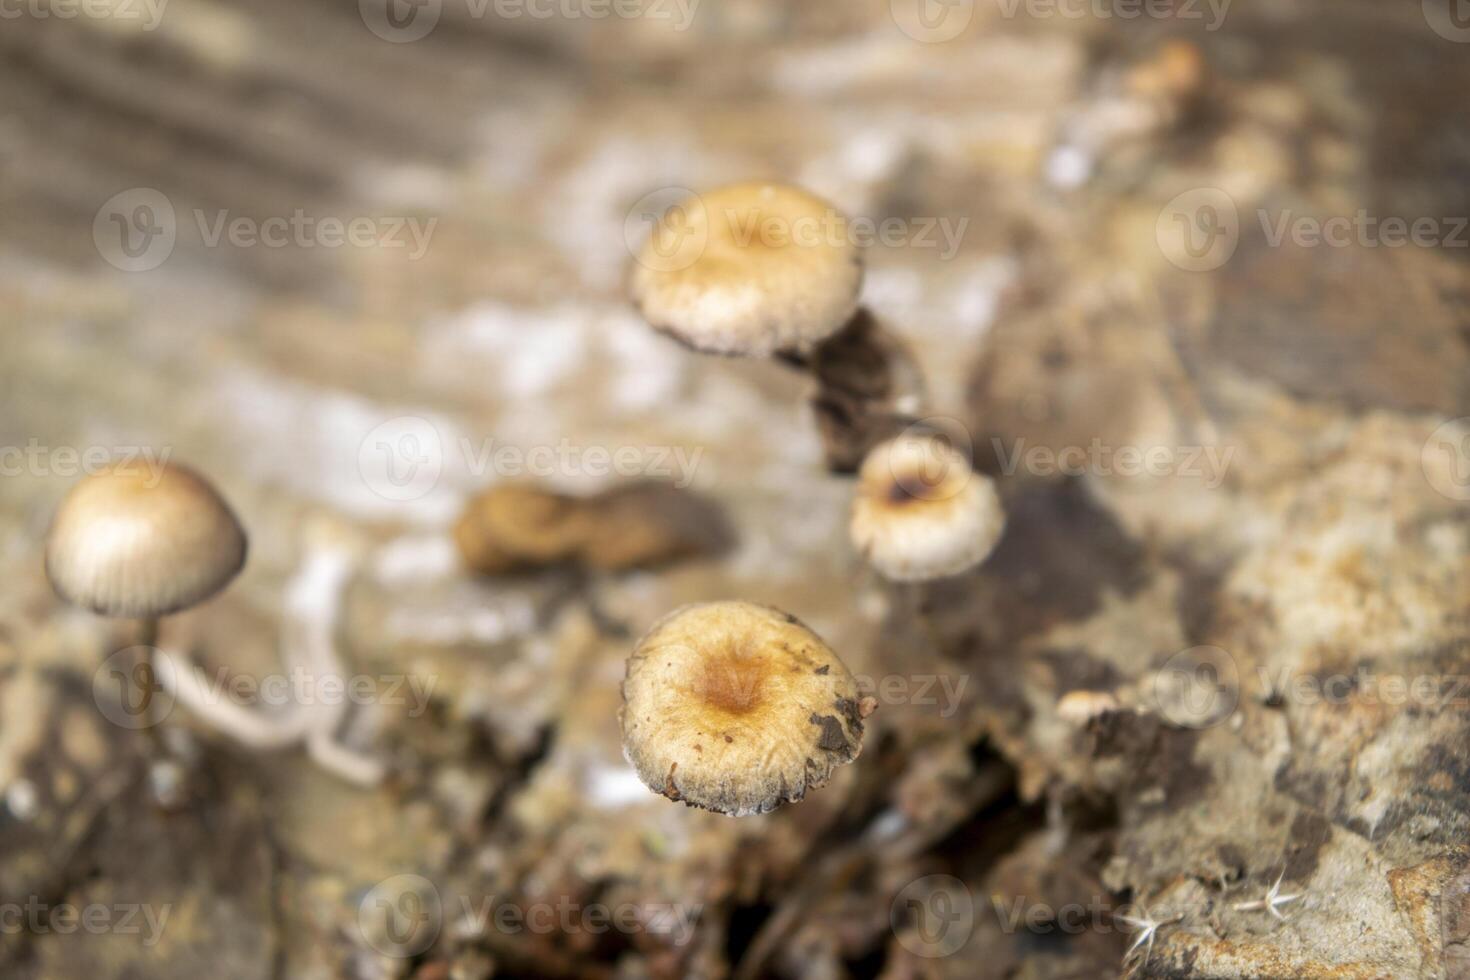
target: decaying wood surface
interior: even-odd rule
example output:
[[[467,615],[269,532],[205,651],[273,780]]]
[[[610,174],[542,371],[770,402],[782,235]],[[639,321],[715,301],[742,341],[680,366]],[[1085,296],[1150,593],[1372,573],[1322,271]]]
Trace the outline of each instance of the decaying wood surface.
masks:
[[[1231,5],[1223,19],[1066,17],[979,3],[958,40],[916,42],[880,2],[704,1],[682,32],[652,18],[484,18],[449,0],[433,33],[409,44],[382,40],[351,3],[173,0],[151,30],[113,19],[27,15],[0,21],[0,464],[0,970],[6,977],[725,977],[1470,977],[1470,429],[1470,232],[1468,47],[1436,32],[1420,5],[1333,1]],[[845,540],[849,477],[828,474],[808,381],[776,365],[698,358],[648,331],[626,304],[621,281],[650,199],[755,175],[801,182],[859,217],[901,219],[907,240],[870,248],[866,303],[922,364],[932,413],[959,421],[1005,497],[1010,523],[997,552],[974,573],[917,590],[889,589],[862,568]],[[186,459],[216,479],[252,534],[248,569],[218,600],[165,623],[165,636],[231,676],[277,673],[292,576],[325,526],[361,555],[337,640],[375,695],[353,710],[344,736],[387,761],[395,775],[377,790],[345,786],[298,752],[249,754],[175,711],[152,733],[109,722],[107,657],[134,634],[60,605],[47,590],[39,555],[48,516],[92,449]],[[825,637],[880,700],[861,759],[799,805],[741,821],[680,807],[645,790],[622,759],[616,714],[624,659],[640,631],[680,603],[731,596],[789,608]],[[722,509],[735,543],[718,555],[631,573],[551,569],[480,578],[458,567],[450,528],[468,496],[504,477],[590,494],[626,476],[680,483]],[[1434,245],[1272,240],[1282,220],[1358,215],[1437,221]],[[166,201],[177,240],[153,268],[127,273],[118,230],[164,213],[140,188]],[[133,909],[136,930],[13,926],[7,909]],[[1222,193],[1240,219],[1233,255],[1180,252],[1173,234],[1210,231]],[[411,435],[438,467],[419,482],[385,482],[377,452]],[[1070,691],[1106,692],[1117,707],[1080,724],[1057,709]],[[326,246],[321,221],[368,221],[377,244]],[[275,218],[291,240],[281,248],[236,235]],[[630,917],[620,929],[588,926],[592,907]],[[637,473],[607,473],[617,449],[633,448]],[[554,924],[496,924],[494,907]]]

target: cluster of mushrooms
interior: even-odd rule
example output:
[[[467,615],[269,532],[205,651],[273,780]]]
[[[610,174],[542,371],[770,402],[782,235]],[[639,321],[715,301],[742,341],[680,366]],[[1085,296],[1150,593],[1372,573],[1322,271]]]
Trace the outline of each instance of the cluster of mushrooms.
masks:
[[[906,348],[860,305],[864,257],[847,231],[847,219],[832,204],[800,189],[773,183],[743,183],[711,191],[674,206],[658,221],[633,268],[629,287],[633,301],[652,326],[697,352],[769,359],[810,373],[818,387],[813,403],[831,471],[858,473],[850,521],[852,544],[889,581],[913,583],[957,575],[983,562],[998,542],[1006,522],[995,485],[972,468],[949,434],[922,422],[923,378]],[[861,695],[850,672],[818,636],[786,612],[741,601],[688,606],[664,618],[641,640],[628,662],[622,716],[625,753],[649,788],[688,804],[736,816],[767,812],[825,784],[836,767],[854,760],[861,750],[864,720],[877,703]]]
[[[909,584],[955,575],[979,564],[993,549],[1005,525],[998,493],[944,433],[919,422],[923,380],[905,348],[860,306],[863,255],[845,232],[846,220],[831,204],[794,187],[749,182],[707,193],[666,212],[632,270],[631,297],[651,325],[698,352],[763,358],[810,372],[818,385],[814,403],[831,471],[857,474],[849,531],[856,548],[885,579]],[[662,618],[638,642],[627,663],[621,720],[625,755],[646,785],[673,800],[734,816],[764,813],[805,796],[861,752],[864,720],[876,707],[828,644],[791,614],[740,600],[689,605]],[[256,711],[213,696],[200,668],[159,638],[159,618],[199,605],[227,586],[246,561],[246,535],[230,507],[206,479],[186,466],[169,465],[158,476],[119,466],[88,476],[71,490],[56,513],[46,546],[47,576],[61,598],[103,615],[139,620],[138,667],[153,670],[158,684],[210,726],[257,750],[302,745],[320,765],[352,782],[372,786],[385,776],[381,762],[343,743],[341,708],[301,705],[289,712]],[[648,531],[631,553],[594,537],[582,503],[506,486],[472,503],[454,532],[469,568],[496,575],[570,555],[604,567],[622,567],[684,548],[683,540]],[[343,675],[333,638],[337,601],[355,564],[351,548],[327,539],[312,550],[301,575],[322,599],[288,631],[282,656],[317,675]],[[826,229],[816,240],[788,233],[802,227]]]

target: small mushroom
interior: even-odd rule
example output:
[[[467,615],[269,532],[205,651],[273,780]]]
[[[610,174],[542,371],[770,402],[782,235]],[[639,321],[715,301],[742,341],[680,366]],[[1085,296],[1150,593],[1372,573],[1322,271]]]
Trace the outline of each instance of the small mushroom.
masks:
[[[495,485],[470,501],[454,527],[453,536],[462,559],[469,568],[481,574],[493,575],[559,563],[573,557],[589,534],[589,513],[581,500],[527,484],[505,483]]]
[[[848,231],[848,219],[827,201],[787,184],[753,182],[727,186],[695,197],[670,209],[658,222],[634,265],[630,285],[631,297],[650,324],[695,349],[716,354],[762,357],[781,352],[805,353],[843,327],[856,312],[863,276],[863,256]]]
[[[223,589],[242,568],[247,552],[246,536],[231,509],[206,479],[187,467],[171,465],[156,472],[132,466],[113,465],[83,479],[66,495],[53,520],[46,546],[46,571],[53,588],[63,599],[106,616],[138,618],[147,622],[197,605]]]
[[[719,553],[729,546],[732,535],[722,511],[712,502],[672,484],[649,480],[622,484],[585,497],[565,495],[533,485],[510,483],[493,486],[468,502],[452,532],[464,566],[483,575],[495,575],[572,563],[593,571],[612,572],[652,567],[687,558]]]
[[[210,726],[255,749],[270,749],[305,741],[313,759],[350,781],[370,784],[382,778],[381,766],[339,745],[334,738],[341,711],[311,707],[280,718],[256,712],[226,700],[188,656],[158,641],[158,618],[198,605],[222,590],[239,573],[247,553],[246,536],[232,510],[208,480],[190,468],[174,464],[156,472],[118,464],[86,477],[67,494],[53,520],[46,545],[46,570],[55,592],[65,600],[107,616],[141,619],[143,661],[164,688]],[[285,647],[286,660],[321,677],[342,672],[331,643],[337,606],[331,603],[324,614],[301,626]],[[346,562],[333,557],[329,572],[313,576],[334,601]],[[143,712],[151,711],[155,685],[150,678],[143,693]]]
[[[55,514],[46,542],[45,567],[51,586],[62,599],[105,616],[140,620],[138,668],[157,674],[151,650],[156,642],[159,618],[195,606],[219,592],[239,573],[247,554],[246,535],[226,502],[205,478],[188,467],[172,465],[156,470],[116,463],[86,477],[70,490]],[[154,686],[150,678],[144,685],[142,711],[151,719]]]
[[[880,444],[869,453],[861,468],[850,519],[850,536],[858,551],[887,579],[902,582],[918,582],[959,574],[981,563],[992,551],[1004,530],[1005,518],[994,482],[974,471],[967,458],[940,435],[908,433]]]
[[[795,617],[775,609],[738,600],[685,606],[662,619],[640,640],[628,661],[621,716],[625,754],[645,784],[656,792],[689,805],[735,816],[767,813],[826,784],[836,767],[853,761],[861,751],[864,721],[877,703],[860,695],[854,678],[830,648]]]

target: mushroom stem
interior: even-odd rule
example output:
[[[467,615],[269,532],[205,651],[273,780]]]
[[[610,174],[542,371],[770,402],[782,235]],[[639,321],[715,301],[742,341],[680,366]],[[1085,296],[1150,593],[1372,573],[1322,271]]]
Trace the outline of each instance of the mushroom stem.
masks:
[[[289,673],[306,681],[303,700],[280,714],[236,705],[214,696],[205,674],[184,655],[161,649],[163,685],[205,722],[249,748],[260,750],[281,749],[304,743],[309,757],[325,770],[356,785],[377,785],[386,774],[383,764],[342,744],[336,736],[347,711],[346,700],[322,698],[325,680],[335,678],[334,689],[346,692],[345,669],[337,651],[334,636],[339,618],[342,595],[356,566],[356,555],[348,548],[319,546],[310,552],[286,590],[281,659]]]
[[[386,775],[386,767],[379,761],[348,747],[335,739],[332,733],[315,730],[307,738],[307,750],[309,757],[325,770],[355,785],[369,787],[378,785]]]
[[[278,714],[240,706],[217,694],[204,671],[185,654],[162,647],[154,652],[159,665],[161,685],[177,700],[213,729],[254,750],[265,751],[284,749],[300,742],[308,734],[307,716],[298,709]]]
[[[944,651],[944,641],[937,627],[930,617],[925,600],[925,582],[909,582],[900,584],[900,591],[905,595],[909,616],[919,624],[924,631],[935,655],[942,655]]]
[[[135,647],[134,669],[143,689],[141,709],[144,726],[157,749],[159,745],[155,725],[161,720],[154,704],[155,683],[159,675],[156,653],[159,629],[159,617],[144,617],[138,621],[137,637]]]
[[[820,343],[804,364],[818,386],[812,402],[830,470],[843,473],[855,471],[870,449],[912,425],[929,398],[921,368],[908,346],[865,307],[860,307],[843,328]]]

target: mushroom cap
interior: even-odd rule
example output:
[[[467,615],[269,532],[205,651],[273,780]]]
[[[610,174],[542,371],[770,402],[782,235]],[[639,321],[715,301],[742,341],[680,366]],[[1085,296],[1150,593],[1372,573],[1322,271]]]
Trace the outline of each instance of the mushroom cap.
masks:
[[[1005,516],[993,481],[972,470],[967,458],[939,436],[908,434],[883,442],[870,451],[861,467],[851,514],[850,536],[857,549],[883,576],[895,581],[923,581],[958,574],[980,563],[993,550],[1005,526]]]
[[[517,569],[539,567],[569,560],[585,542],[590,529],[591,515],[585,501],[540,487],[523,483],[504,483],[493,486],[469,501],[454,527],[453,536],[465,564],[483,575],[503,574]]]
[[[631,297],[649,323],[699,351],[727,355],[768,356],[780,350],[805,351],[840,329],[856,311],[863,278],[863,258],[848,229],[848,219],[830,203],[793,186],[759,182],[730,185],[692,198],[670,209],[657,223],[632,269]]]
[[[825,784],[836,767],[853,761],[861,751],[864,718],[872,709],[872,700],[861,698],[854,678],[829,647],[797,619],[777,609],[745,602],[729,601],[686,606],[661,619],[640,641],[628,661],[621,716],[625,754],[646,785],[671,799],[734,816],[766,813]]]
[[[156,471],[145,467],[115,464],[82,479],[64,498],[54,517],[46,547],[46,571],[54,589],[64,599],[104,615],[149,618],[176,612],[204,601],[227,585],[243,566],[248,548],[245,534],[229,506],[206,479],[187,467],[172,464]]]

